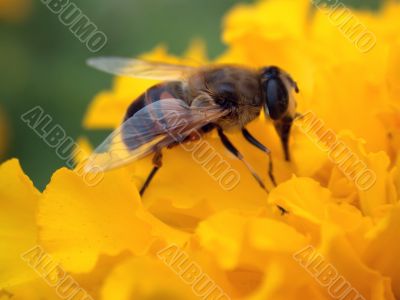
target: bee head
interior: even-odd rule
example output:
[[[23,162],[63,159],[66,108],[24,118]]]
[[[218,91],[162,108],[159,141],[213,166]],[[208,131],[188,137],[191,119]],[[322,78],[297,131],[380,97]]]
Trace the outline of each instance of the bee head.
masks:
[[[296,105],[294,101],[293,97],[291,97],[291,90],[293,89],[297,92],[299,92],[296,82],[285,72],[279,68],[275,66],[269,66],[261,70],[261,83],[263,92],[264,100],[264,108],[267,115],[273,120],[278,120],[289,113],[290,114],[294,113],[294,109]]]

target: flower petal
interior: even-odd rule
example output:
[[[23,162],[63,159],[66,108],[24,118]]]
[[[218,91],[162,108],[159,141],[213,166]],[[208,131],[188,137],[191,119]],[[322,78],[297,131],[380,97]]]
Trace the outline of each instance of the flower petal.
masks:
[[[93,187],[89,187],[78,173],[61,168],[53,177],[51,182],[46,189],[40,202],[38,220],[40,228],[40,241],[44,246],[68,271],[77,272],[87,272],[93,268],[100,254],[116,255],[128,249],[134,253],[143,253],[150,245],[154,239],[151,232],[151,225],[138,218],[138,214],[143,214],[138,193],[128,176],[123,170],[111,172],[105,176],[103,180]]]
[[[198,299],[193,292],[190,285],[185,284],[182,278],[171,270],[159,259],[151,257],[139,257],[129,259],[116,266],[108,277],[102,290],[102,300],[119,300],[142,299],[171,299],[181,300]]]
[[[16,285],[37,277],[34,272],[20,256],[37,244],[37,233],[35,215],[40,194],[29,179],[23,172],[19,163],[15,158],[6,162],[0,166],[0,237],[2,241],[0,249],[0,288]]]
[[[379,222],[376,227],[370,230],[367,235],[367,239],[370,243],[364,254],[365,260],[370,267],[380,271],[380,273],[391,278],[391,285],[395,294],[396,298],[400,298],[400,262],[398,258],[398,253],[400,253],[400,246],[397,241],[400,234],[400,206],[397,205],[392,208],[387,217],[386,217]]]

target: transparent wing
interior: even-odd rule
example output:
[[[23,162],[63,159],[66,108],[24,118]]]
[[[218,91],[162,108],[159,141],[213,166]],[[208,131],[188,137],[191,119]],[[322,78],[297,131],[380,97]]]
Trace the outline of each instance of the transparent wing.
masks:
[[[177,99],[163,99],[146,106],[136,113],[111,134],[106,139],[95,151],[89,158],[85,167],[86,171],[90,172],[91,170],[102,171],[116,168],[148,155],[160,149],[176,143],[181,142],[192,133],[203,126],[227,114],[221,107],[214,105],[203,106],[194,108],[187,105],[184,101]]]
[[[195,68],[190,66],[169,64],[165,63],[147,61],[143,60],[114,57],[99,57],[97,58],[92,58],[87,61],[88,65],[96,69],[119,76],[125,76],[139,78],[159,80],[166,81],[184,79],[188,73],[192,72]]]

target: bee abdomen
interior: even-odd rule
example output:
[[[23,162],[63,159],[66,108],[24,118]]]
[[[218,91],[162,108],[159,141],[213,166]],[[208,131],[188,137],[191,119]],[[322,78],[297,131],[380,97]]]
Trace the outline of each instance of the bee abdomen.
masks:
[[[124,118],[124,124],[122,132],[122,137],[125,144],[129,150],[133,150],[149,142],[154,137],[146,136],[145,131],[150,131],[157,132],[161,128],[166,126],[169,124],[163,124],[164,120],[162,111],[157,111],[157,116],[152,115],[151,111],[143,113],[146,116],[147,122],[143,122],[143,120],[135,120],[127,121],[138,112],[147,106],[155,102],[173,98],[179,99],[183,99],[182,82],[169,82],[167,83],[163,83],[153,86],[135,100],[132,103],[128,108]],[[155,120],[151,122],[152,118]]]
[[[132,103],[128,108],[124,118],[124,122],[131,117],[137,112],[146,106],[157,101],[165,99],[169,99],[173,98],[182,99],[182,88],[180,82],[170,82],[168,83],[162,83],[154,86],[149,89],[135,100]]]

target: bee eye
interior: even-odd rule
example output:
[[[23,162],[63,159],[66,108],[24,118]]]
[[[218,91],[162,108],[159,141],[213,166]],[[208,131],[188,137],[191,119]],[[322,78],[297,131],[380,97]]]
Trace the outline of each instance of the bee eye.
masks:
[[[287,111],[289,102],[288,92],[285,86],[281,80],[277,78],[272,78],[267,80],[264,84],[264,89],[266,100],[265,106],[265,110],[268,111],[270,117],[274,120],[280,119],[283,114]]]

